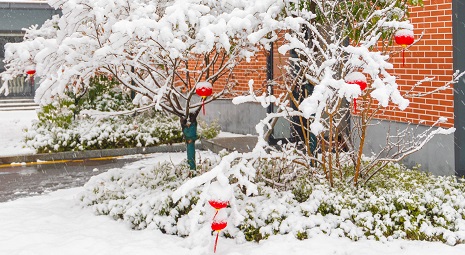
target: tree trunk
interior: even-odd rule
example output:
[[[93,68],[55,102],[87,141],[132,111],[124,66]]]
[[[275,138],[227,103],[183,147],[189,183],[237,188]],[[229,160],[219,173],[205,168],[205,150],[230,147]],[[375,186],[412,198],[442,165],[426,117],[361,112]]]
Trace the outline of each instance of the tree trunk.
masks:
[[[197,122],[195,117],[191,116],[189,121],[185,118],[181,118],[181,124],[182,130],[186,143],[187,159],[189,166],[190,170],[195,172],[196,168],[195,151],[195,142],[197,139]]]

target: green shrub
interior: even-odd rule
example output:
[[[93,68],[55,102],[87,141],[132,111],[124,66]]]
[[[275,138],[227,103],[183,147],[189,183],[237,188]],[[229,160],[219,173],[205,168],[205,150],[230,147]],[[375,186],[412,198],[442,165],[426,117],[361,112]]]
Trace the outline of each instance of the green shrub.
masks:
[[[259,183],[258,195],[246,196],[240,187],[236,187],[234,207],[238,211],[234,212],[232,207],[224,209],[231,215],[237,213],[244,218],[238,225],[229,225],[223,233],[228,237],[257,242],[277,234],[293,234],[298,240],[306,239],[318,234],[345,236],[354,240],[366,239],[381,240],[402,239],[440,241],[452,245],[465,242],[465,183],[452,177],[438,177],[392,164],[389,166],[367,186],[356,188],[349,185],[330,188],[324,179],[312,178],[297,180],[289,190],[281,190]],[[166,233],[184,236],[191,234],[188,225],[193,221],[197,224],[210,224],[211,219],[207,212],[209,208],[208,203],[200,204],[199,219],[189,214],[199,201],[200,186],[176,203],[171,200],[171,193],[190,178],[186,175],[181,175],[180,168],[187,168],[186,164],[176,165],[169,163],[162,163],[154,167],[153,163],[146,161],[146,168],[134,167],[113,170],[93,178],[85,187],[86,191],[80,197],[85,205],[92,207],[97,214],[104,214],[130,222],[135,229],[147,228],[156,228]],[[203,155],[206,160],[200,164],[205,172],[219,161],[219,157],[212,161]]]
[[[198,133],[199,139],[211,139],[217,137],[220,132],[220,127],[217,120],[214,121],[210,123],[207,123],[203,121],[199,120],[198,122],[199,124],[199,128]]]

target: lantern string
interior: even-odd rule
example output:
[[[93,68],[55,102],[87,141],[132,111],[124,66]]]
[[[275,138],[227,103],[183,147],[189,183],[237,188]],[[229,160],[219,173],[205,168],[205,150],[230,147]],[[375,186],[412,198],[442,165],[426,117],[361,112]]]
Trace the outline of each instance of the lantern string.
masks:
[[[402,51],[402,58],[403,62],[402,63],[404,68],[405,66],[405,48],[403,48]]]
[[[216,209],[216,212],[212,220],[214,220],[216,217],[219,211],[220,210]]]
[[[220,231],[216,231],[217,233],[214,246],[214,253],[216,253],[217,244],[218,240],[219,234]]]

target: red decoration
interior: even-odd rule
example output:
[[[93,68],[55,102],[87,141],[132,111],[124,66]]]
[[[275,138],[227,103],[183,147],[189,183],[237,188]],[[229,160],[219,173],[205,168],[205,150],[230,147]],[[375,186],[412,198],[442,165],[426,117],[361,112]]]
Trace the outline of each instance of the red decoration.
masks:
[[[227,225],[227,222],[225,221],[213,221],[211,225],[212,230],[217,232],[217,234],[215,240],[214,249],[214,253],[216,253],[217,244],[218,240],[219,232],[224,229]]]
[[[365,75],[359,72],[354,72],[347,75],[346,76],[346,82],[349,84],[356,84],[360,87],[361,91],[364,91],[367,87],[367,83]],[[354,114],[358,113],[357,112],[356,107],[357,109],[357,100],[358,99],[354,98]]]
[[[226,208],[229,202],[227,201],[211,200],[208,201],[210,205],[214,208],[215,208],[216,212],[213,218],[213,220],[214,220],[220,209]]]
[[[211,227],[213,231],[220,231],[224,229],[227,225],[227,222],[225,221],[214,221],[213,223],[212,221]]]
[[[227,207],[228,203],[228,201],[211,200],[209,201],[208,201],[211,206],[217,210],[219,210]]]
[[[202,107],[203,115],[205,115],[205,104],[204,104],[206,97],[211,96],[212,94],[212,84],[208,82],[200,82],[196,84],[196,94],[201,97],[202,97]]]
[[[34,74],[37,72],[34,70],[27,70],[26,73],[29,77],[30,81],[30,85],[33,86],[34,84]]]
[[[216,240],[215,238],[214,252],[216,253],[217,242],[218,242],[219,231],[223,229],[227,226],[227,222],[225,221],[215,221],[215,219],[220,209],[226,208],[229,203],[229,201],[213,200],[209,200],[208,202],[216,211],[216,212],[213,218],[213,223],[212,221],[211,227],[213,231],[217,231]]]
[[[405,58],[404,54],[405,50],[409,45],[413,44],[414,40],[414,35],[413,31],[405,29],[403,29],[397,31],[394,36],[395,42],[400,45],[401,45],[402,49],[402,51],[403,67],[405,64]]]

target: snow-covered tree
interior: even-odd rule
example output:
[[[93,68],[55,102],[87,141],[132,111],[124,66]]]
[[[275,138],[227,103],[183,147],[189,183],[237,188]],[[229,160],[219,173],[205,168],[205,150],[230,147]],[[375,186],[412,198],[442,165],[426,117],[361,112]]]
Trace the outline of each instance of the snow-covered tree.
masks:
[[[97,75],[104,75],[115,78],[123,87],[136,92],[134,103],[143,106],[137,110],[152,108],[165,111],[179,116],[188,145],[189,162],[191,169],[195,169],[194,144],[196,137],[197,117],[203,104],[207,104],[231,90],[236,83],[231,78],[234,67],[244,60],[249,60],[259,48],[246,37],[254,32],[264,18],[271,1],[223,0],[178,0],[174,1],[158,0],[50,0],[48,4],[62,11],[62,15],[54,17],[39,28],[35,26],[27,29],[24,42],[6,45],[6,69],[1,78],[6,81],[26,72],[29,68],[36,69],[41,82],[35,97],[36,101],[45,104],[69,91],[76,94],[86,91],[91,79]],[[213,96],[200,98],[196,94],[197,84],[212,86],[214,92]],[[7,82],[1,87],[0,92],[8,93]]]
[[[268,9],[276,11],[261,24],[259,29],[248,37],[251,42],[264,45],[272,40],[278,43],[276,35],[281,35],[284,39],[277,51],[285,57],[291,56],[285,76],[273,82],[285,89],[285,93],[278,95],[257,95],[250,81],[250,95],[233,98],[233,103],[259,102],[265,107],[274,103],[277,111],[269,114],[257,126],[259,141],[252,152],[244,154],[233,153],[223,158],[223,162],[207,174],[190,180],[173,195],[176,200],[195,186],[209,183],[216,178],[226,184],[229,177],[246,188],[249,194],[258,191],[254,181],[260,180],[281,188],[297,178],[309,178],[324,176],[332,186],[335,182],[348,183],[356,186],[367,181],[391,162],[397,162],[420,149],[437,134],[449,134],[455,130],[432,126],[421,134],[415,133],[415,128],[408,128],[386,136],[386,145],[373,158],[362,161],[368,126],[376,125],[375,118],[380,111],[388,106],[403,110],[409,106],[409,98],[422,95],[400,90],[392,73],[393,64],[389,62],[392,55],[401,53],[401,46],[393,45],[394,35],[400,30],[413,30],[413,25],[408,22],[408,6],[422,4],[422,1],[406,0],[367,1],[287,0],[283,5]],[[301,145],[284,145],[279,149],[267,147],[267,139],[277,118],[285,118],[292,123],[300,134]],[[459,73],[438,90],[444,89],[458,79]],[[264,173],[265,169],[277,168],[275,173]],[[445,120],[441,117],[436,124]],[[272,162],[263,164],[264,159]],[[269,36],[270,31],[274,31],[273,36]]]
[[[394,45],[394,35],[411,36],[413,41],[413,26],[408,20],[408,6],[413,5],[421,5],[423,1],[405,0],[367,1],[324,1],[320,0],[304,1],[290,1],[286,7],[284,17],[276,21],[290,24],[290,20],[306,19],[297,30],[290,28],[285,32],[283,45],[277,50],[284,55],[290,53],[291,58],[282,84],[288,92],[280,97],[286,99],[277,101],[278,112],[267,117],[263,124],[269,125],[277,117],[286,117],[296,128],[305,149],[298,161],[309,169],[318,169],[333,185],[336,174],[339,179],[358,185],[361,181],[365,182],[391,162],[397,162],[420,149],[436,134],[449,134],[455,130],[433,127],[446,120],[440,117],[434,126],[421,133],[417,133],[412,127],[387,135],[385,146],[367,163],[362,160],[364,146],[366,141],[368,127],[376,125],[375,119],[378,113],[389,106],[404,110],[409,106],[409,98],[426,95],[412,94],[413,89],[407,92],[399,90],[396,79],[392,74],[393,64],[389,63],[391,56],[401,53],[409,45]],[[451,81],[432,93],[450,86],[460,75],[456,74]],[[414,86],[422,86],[420,82]]]

